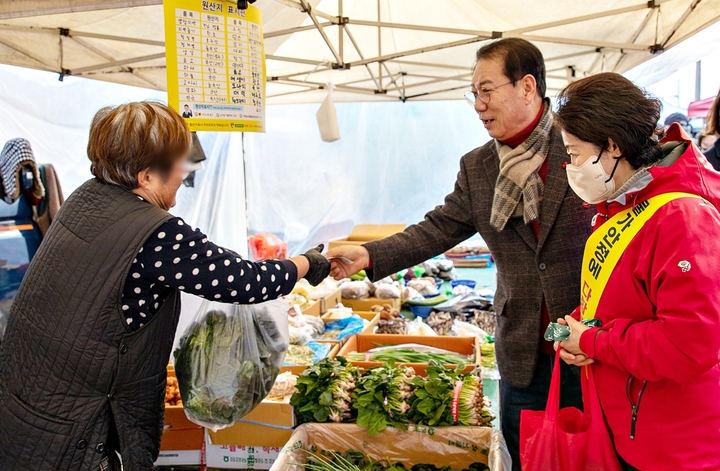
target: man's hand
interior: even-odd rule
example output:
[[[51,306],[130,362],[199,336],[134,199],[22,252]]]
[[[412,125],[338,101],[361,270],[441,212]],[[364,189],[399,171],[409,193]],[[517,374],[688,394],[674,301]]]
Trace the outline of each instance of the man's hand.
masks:
[[[560,324],[569,326],[571,330],[571,337],[563,342],[555,342],[554,347],[556,351],[562,346],[562,349],[560,353],[561,359],[569,365],[581,367],[594,363],[593,359],[589,358],[580,350],[579,346],[580,336],[588,327],[569,316],[564,319],[559,319],[556,321]]]
[[[341,246],[328,251],[325,256],[331,261],[331,269],[330,274],[336,279],[347,278],[368,267],[370,260],[370,256],[367,250],[361,246]],[[349,264],[341,259],[346,259],[352,262]]]

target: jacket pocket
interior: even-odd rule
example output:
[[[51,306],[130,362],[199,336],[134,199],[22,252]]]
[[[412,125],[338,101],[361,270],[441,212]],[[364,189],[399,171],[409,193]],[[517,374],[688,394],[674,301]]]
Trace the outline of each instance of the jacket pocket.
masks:
[[[53,416],[38,410],[27,404],[12,393],[8,393],[0,407],[0,435],[9,437],[9,442],[3,444],[0,461],[4,461],[2,469],[11,469],[12,461],[15,465],[13,469],[57,469],[67,451],[71,441],[75,424],[73,421]]]
[[[498,295],[497,292],[493,300],[493,309],[497,317],[498,316],[502,316],[505,310],[506,305],[508,300],[508,297],[504,295]]]

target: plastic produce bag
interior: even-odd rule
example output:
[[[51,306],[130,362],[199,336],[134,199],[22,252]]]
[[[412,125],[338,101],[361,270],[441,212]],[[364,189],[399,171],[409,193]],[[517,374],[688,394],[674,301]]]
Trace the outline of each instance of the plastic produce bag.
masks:
[[[342,293],[342,297],[348,299],[363,299],[369,297],[371,294],[371,289],[372,283],[368,283],[364,281],[352,281],[344,283],[341,287]]]
[[[174,365],[187,418],[197,424],[215,431],[228,427],[254,409],[269,393],[280,370],[289,342],[287,307],[282,301],[275,301],[254,305],[234,305],[205,301],[182,337],[174,354]]]
[[[449,312],[454,315],[471,316],[475,310],[490,310],[492,306],[492,300],[484,296],[472,293],[456,297],[434,307],[435,309],[440,311]]]
[[[544,335],[545,341],[561,342],[569,338],[571,333],[569,327],[558,323],[550,323]],[[602,323],[600,319],[587,319],[580,322],[589,327],[600,327]]]
[[[407,323],[407,335],[414,336],[437,336],[437,333],[419,317],[416,317],[415,319]]]
[[[282,241],[278,236],[270,233],[259,233],[249,237],[249,243],[253,259],[253,260],[258,261],[275,259],[280,260],[287,259],[288,250],[287,243]]]
[[[326,324],[325,327],[326,332],[339,330],[340,332],[336,339],[341,340],[353,335],[361,332],[365,325],[363,319],[356,314],[353,314],[352,316],[333,322]]]
[[[316,115],[321,138],[324,142],[333,142],[341,138],[337,119],[337,115],[332,96],[332,91],[334,87],[332,84],[328,84],[329,91],[325,99],[318,110]]]
[[[395,283],[391,284],[376,284],[375,296],[380,299],[397,299],[401,297],[401,293],[399,287]]]

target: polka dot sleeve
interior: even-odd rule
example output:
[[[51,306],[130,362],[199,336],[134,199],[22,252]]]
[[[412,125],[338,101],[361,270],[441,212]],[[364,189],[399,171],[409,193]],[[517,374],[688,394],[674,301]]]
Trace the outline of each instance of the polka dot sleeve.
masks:
[[[248,261],[229,251],[212,243],[200,230],[195,230],[189,226],[180,218],[173,218],[164,224],[148,239],[138,256],[134,266],[141,278],[164,286],[171,287],[208,299],[225,303],[246,304],[264,302],[290,293],[297,280],[297,269],[290,260],[280,261],[254,262]]]

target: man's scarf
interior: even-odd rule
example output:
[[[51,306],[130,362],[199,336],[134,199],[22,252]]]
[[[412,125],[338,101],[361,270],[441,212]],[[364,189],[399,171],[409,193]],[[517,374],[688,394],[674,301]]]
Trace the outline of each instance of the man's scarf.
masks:
[[[514,149],[496,140],[496,145],[500,160],[500,172],[496,183],[490,221],[491,225],[498,231],[502,231],[511,217],[518,216],[523,216],[525,225],[540,218],[540,203],[544,186],[538,172],[546,158],[549,150],[550,133],[553,123],[553,116],[550,103],[546,100],[543,114],[538,124],[527,139]]]

